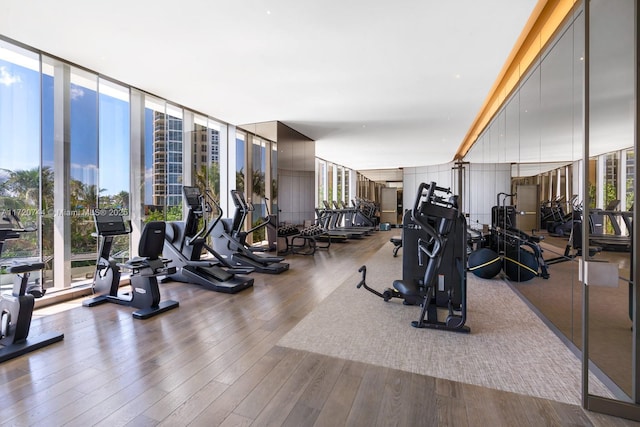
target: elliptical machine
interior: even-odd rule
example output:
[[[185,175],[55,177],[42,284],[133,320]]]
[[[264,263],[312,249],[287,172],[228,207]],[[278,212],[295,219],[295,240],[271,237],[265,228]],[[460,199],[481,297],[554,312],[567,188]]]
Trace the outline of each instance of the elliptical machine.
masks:
[[[135,319],[146,319],[180,306],[177,301],[169,300],[162,301],[158,285],[157,276],[171,274],[176,269],[168,266],[171,260],[160,257],[164,243],[165,223],[160,221],[153,221],[146,224],[144,228],[140,239],[138,251],[139,257],[133,258],[123,263],[119,263],[111,259],[111,251],[113,239],[117,236],[131,233],[130,221],[125,222],[121,215],[109,215],[106,211],[98,209],[93,211],[97,234],[101,241],[100,253],[96,265],[93,286],[94,297],[83,301],[83,306],[92,307],[107,302],[139,308],[131,314]],[[130,293],[119,293],[121,274],[121,267],[131,271],[130,280],[131,289]]]
[[[36,297],[41,297],[44,293],[41,288],[41,284],[29,286],[28,280],[32,271],[43,270],[44,262],[36,262],[32,263],[15,263],[6,267],[8,273],[16,273],[11,294],[0,294],[0,363],[62,340],[65,335],[57,332],[48,332],[33,338],[28,338]],[[6,240],[18,239],[21,233],[35,231],[35,228],[26,228],[22,226],[19,219],[12,209],[8,214],[4,211],[0,223],[0,255]]]
[[[279,274],[289,269],[289,264],[284,262],[284,257],[278,256],[272,256],[261,253],[257,253],[249,248],[244,242],[238,239],[238,236],[234,235],[234,231],[240,230],[249,210],[249,206],[241,193],[235,190],[231,190],[231,195],[236,208],[233,219],[224,219],[217,221],[212,227],[214,249],[222,256],[233,266],[243,266],[255,268],[255,272],[271,274]]]
[[[220,206],[207,191],[203,195],[198,187],[190,186],[183,186],[183,193],[189,209],[186,221],[179,221],[167,222],[164,248],[166,254],[172,258],[171,265],[176,270],[171,274],[167,275],[166,279],[201,285],[207,289],[225,293],[236,293],[253,286],[254,279],[245,275],[254,271],[253,267],[233,265],[205,242],[216,226],[221,221],[222,211]],[[213,205],[217,208],[218,216],[210,222],[205,216],[212,213]],[[200,259],[205,250],[215,258],[208,260]],[[198,229],[200,220],[204,220],[202,228]]]
[[[467,242],[465,217],[458,211],[457,196],[451,196],[450,189],[437,186],[435,182],[420,184],[413,209],[407,212],[403,221],[403,279],[393,281],[393,286],[381,293],[369,287],[366,283],[366,265],[357,270],[362,273],[362,279],[356,288],[362,287],[387,301],[396,298],[403,299],[404,305],[418,305],[422,307],[419,319],[412,322],[412,326],[419,328],[432,328],[467,333],[471,330],[466,324],[466,254]],[[438,316],[439,309],[445,309],[447,314],[444,320],[440,320]],[[437,195],[436,191],[445,195]]]

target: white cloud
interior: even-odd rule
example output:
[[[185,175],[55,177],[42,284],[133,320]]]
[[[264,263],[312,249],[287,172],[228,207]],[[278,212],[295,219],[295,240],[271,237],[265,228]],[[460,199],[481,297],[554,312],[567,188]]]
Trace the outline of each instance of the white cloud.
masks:
[[[0,84],[2,84],[6,86],[9,86],[16,83],[20,83],[21,81],[20,76],[15,76],[10,73],[5,66],[1,66],[3,67],[0,67]]]
[[[81,88],[77,86],[72,86],[71,91],[71,98],[75,100],[84,96],[84,90]]]

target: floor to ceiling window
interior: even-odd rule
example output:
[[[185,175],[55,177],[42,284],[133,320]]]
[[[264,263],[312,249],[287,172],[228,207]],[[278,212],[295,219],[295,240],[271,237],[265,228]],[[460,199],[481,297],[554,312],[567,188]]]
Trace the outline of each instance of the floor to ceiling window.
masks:
[[[99,136],[98,167],[98,208],[104,210],[109,214],[130,217],[130,111],[129,92],[128,88],[104,79],[99,79]],[[127,259],[129,254],[129,233],[115,238],[113,244],[112,257],[122,260]]]
[[[321,207],[323,202],[326,198],[326,191],[327,169],[327,165],[326,161],[320,159],[316,159],[316,184],[317,188],[316,197],[316,207]]]
[[[246,134],[237,131],[235,141],[235,154],[236,158],[235,171],[236,171],[235,188],[230,188],[241,192],[245,192],[246,168]]]
[[[249,220],[252,228],[253,227],[263,222],[266,214],[266,192],[267,158],[266,147],[267,143],[262,139],[254,135],[251,138],[252,144],[251,163],[252,167],[251,174],[251,193],[248,198],[254,209],[250,214]],[[260,242],[264,240],[266,236],[264,227],[255,230],[249,237],[252,242]]]
[[[191,133],[192,155],[191,163],[193,180],[192,185],[196,185],[203,190],[208,189],[216,200],[219,200],[220,186],[220,145],[221,125],[202,116],[194,116],[194,129]]]
[[[41,112],[39,55],[0,41],[0,211],[13,209],[25,225],[33,225],[40,227],[40,119]],[[19,239],[7,241],[3,248],[2,258],[31,258],[40,256],[40,246],[38,233],[23,233]],[[12,279],[9,274],[4,274],[0,269],[0,284]]]
[[[183,116],[182,109],[167,103],[167,108],[165,117],[167,150],[166,202],[167,212],[167,220],[182,220],[182,192],[183,160]]]
[[[95,254],[97,245],[96,238],[91,235],[93,224],[92,211],[97,207],[98,189],[98,80],[97,75],[72,67],[71,71],[70,98],[70,208],[69,212],[71,228],[71,247],[72,259],[71,268],[72,280],[84,280],[94,272]]]
[[[146,220],[182,220],[182,184],[183,162],[183,127],[182,110],[161,100],[148,96],[145,99],[145,128],[144,133],[145,147],[144,151],[145,177],[145,185],[144,200]]]
[[[35,271],[31,277],[42,281],[51,292],[89,283],[94,273],[99,239],[92,235],[95,229],[93,218],[94,209],[104,209],[132,220],[132,234],[116,240],[112,253],[120,257],[130,256],[131,242],[139,238],[143,223],[152,220],[182,220],[182,188],[185,177],[191,182],[201,181],[217,200],[231,189],[258,191],[249,198],[260,199],[260,215],[267,209],[262,202],[268,197],[276,204],[277,186],[277,146],[263,140],[249,151],[245,134],[238,133],[235,144],[228,144],[228,131],[235,133],[235,129],[205,116],[139,90],[113,81],[94,72],[0,38],[0,210],[15,209],[25,225],[33,225],[37,230],[5,245],[3,256],[45,261],[43,278]],[[0,284],[11,279],[0,270]],[[191,144],[200,144],[192,150]]]

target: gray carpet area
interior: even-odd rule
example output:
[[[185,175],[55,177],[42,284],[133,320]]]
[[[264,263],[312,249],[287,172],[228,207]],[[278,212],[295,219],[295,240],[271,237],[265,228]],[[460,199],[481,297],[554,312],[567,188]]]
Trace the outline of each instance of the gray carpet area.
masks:
[[[487,281],[468,274],[468,324],[472,333],[467,334],[411,327],[410,322],[418,318],[420,307],[404,306],[399,299],[386,303],[382,299],[356,286],[361,277],[354,265],[354,274],[331,294],[280,341],[278,345],[435,377],[574,404],[581,404],[581,362],[503,281],[496,279]],[[393,280],[401,277],[401,257],[392,258],[392,245],[388,243],[367,261],[367,285],[380,290],[392,285]],[[603,396],[612,396],[608,389],[592,375],[590,387],[592,393]]]

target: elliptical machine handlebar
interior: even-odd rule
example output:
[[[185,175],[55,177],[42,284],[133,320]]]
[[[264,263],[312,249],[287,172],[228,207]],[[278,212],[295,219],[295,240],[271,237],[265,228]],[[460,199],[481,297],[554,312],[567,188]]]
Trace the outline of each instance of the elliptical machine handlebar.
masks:
[[[241,225],[243,223],[248,213],[256,210],[252,202],[248,202],[244,197],[243,193],[236,190],[231,190],[231,195],[237,210],[240,210],[242,217],[242,221],[240,221]],[[257,230],[265,226],[269,223],[269,219],[268,198],[264,196],[265,203],[265,207],[267,212],[267,216],[262,218],[262,221],[251,227],[243,233],[246,235],[248,235]]]
[[[192,242],[198,239],[206,239],[223,216],[223,211],[220,205],[213,197],[207,188],[202,194],[197,187],[193,187],[183,186],[183,192],[190,192],[193,194],[196,190],[198,193],[198,199],[200,207],[199,211],[193,210],[196,204],[190,205],[194,213],[203,217],[204,219],[203,227],[193,236],[185,240],[188,245]],[[212,222],[207,220],[204,214],[209,214],[213,212],[212,204],[216,207],[218,214],[216,218]]]
[[[429,250],[419,243],[418,247],[420,248],[419,255],[421,264],[422,264],[421,254],[424,252],[431,258],[436,256],[442,246],[442,238],[436,230],[422,218],[423,216],[420,211],[422,197],[426,188],[427,194],[425,203],[431,203],[433,198],[433,194],[436,190],[441,191],[449,192],[449,189],[445,189],[441,187],[437,187],[433,181],[429,184],[422,182],[419,186],[417,195],[411,215],[413,220],[428,234],[429,238],[428,242],[434,244],[432,250]]]

